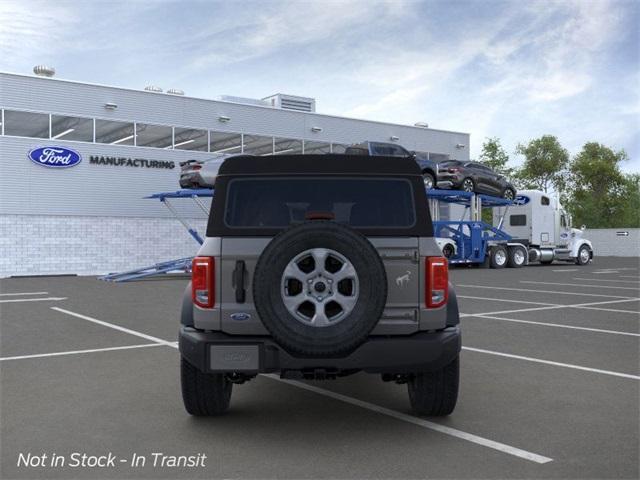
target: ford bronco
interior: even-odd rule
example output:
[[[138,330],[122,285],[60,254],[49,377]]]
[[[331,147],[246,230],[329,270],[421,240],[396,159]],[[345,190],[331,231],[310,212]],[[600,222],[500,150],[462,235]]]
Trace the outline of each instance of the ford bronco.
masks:
[[[410,404],[418,414],[438,416],[453,412],[458,393],[461,340],[457,299],[449,283],[447,262],[435,243],[421,168],[411,159],[341,155],[284,155],[268,158],[235,155],[220,166],[208,222],[206,239],[193,261],[191,282],[184,293],[179,337],[182,395],[187,412],[196,416],[217,415],[228,410],[233,385],[243,383],[264,372],[295,379],[329,379],[363,372],[380,374],[383,380],[407,384]]]

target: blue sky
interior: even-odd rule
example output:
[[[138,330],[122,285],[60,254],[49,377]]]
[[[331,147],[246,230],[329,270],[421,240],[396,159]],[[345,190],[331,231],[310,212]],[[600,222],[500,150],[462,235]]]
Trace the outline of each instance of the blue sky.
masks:
[[[406,124],[425,121],[434,128],[471,132],[471,156],[476,156],[485,137],[498,136],[512,157],[516,144],[547,133],[555,135],[571,153],[577,153],[586,141],[596,141],[628,152],[630,159],[623,168],[640,173],[640,2],[636,1],[380,1],[373,0],[273,1],[50,1],[0,0],[0,70],[28,74],[35,63],[54,65],[60,78],[137,88],[150,84],[183,89],[188,95],[209,98],[223,94],[259,98],[278,92],[316,97],[318,112]]]

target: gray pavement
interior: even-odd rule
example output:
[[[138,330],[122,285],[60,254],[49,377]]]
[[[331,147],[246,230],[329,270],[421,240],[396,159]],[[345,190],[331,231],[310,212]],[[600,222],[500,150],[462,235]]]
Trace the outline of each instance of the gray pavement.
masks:
[[[0,478],[638,478],[640,357],[639,352],[640,265],[638,259],[598,258],[589,266],[562,265],[499,270],[470,268],[452,269],[451,278],[461,299],[463,343],[460,402],[452,416],[442,419],[413,417],[409,409],[405,386],[384,383],[376,376],[361,374],[333,381],[307,383],[314,391],[263,376],[235,388],[228,416],[200,420],[185,414],[180,397],[177,349],[153,340],[176,341],[180,297],[187,281],[183,276],[113,285],[86,277],[18,278],[0,280],[0,404]],[[61,454],[68,460],[73,452],[101,455],[111,452],[119,458],[114,467],[18,467],[19,454]],[[153,452],[171,455],[207,455],[204,467],[152,467]],[[144,468],[130,465],[133,453],[147,458]]]

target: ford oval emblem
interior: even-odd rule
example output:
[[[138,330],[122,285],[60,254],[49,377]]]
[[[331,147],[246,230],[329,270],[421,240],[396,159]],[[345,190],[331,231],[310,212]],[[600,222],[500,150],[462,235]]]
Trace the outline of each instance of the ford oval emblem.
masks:
[[[525,205],[528,203],[529,203],[530,199],[528,196],[522,195],[517,195],[513,202],[514,205],[518,206]]]
[[[247,313],[243,312],[237,312],[230,315],[231,319],[235,321],[245,321],[250,319],[251,315]]]
[[[52,168],[67,168],[72,167],[80,163],[82,159],[81,155],[75,151],[67,148],[55,146],[48,146],[46,147],[40,147],[29,151],[28,156],[30,160],[39,165]]]

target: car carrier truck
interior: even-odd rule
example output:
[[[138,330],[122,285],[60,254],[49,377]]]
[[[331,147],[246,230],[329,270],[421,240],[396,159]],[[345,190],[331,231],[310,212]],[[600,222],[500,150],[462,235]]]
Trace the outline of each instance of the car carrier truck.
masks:
[[[492,268],[512,267],[517,268],[536,262],[548,264],[555,260],[573,262],[582,265],[589,263],[593,257],[592,243],[583,237],[584,227],[577,229],[571,227],[571,218],[557,201],[541,191],[520,191],[513,201],[502,198],[468,192],[445,190],[429,190],[428,194],[436,241],[450,264],[486,264]],[[449,209],[449,220],[440,220],[440,213],[442,204],[455,205]],[[492,209],[492,225],[482,221],[482,209]],[[451,220],[456,214],[459,220]]]

